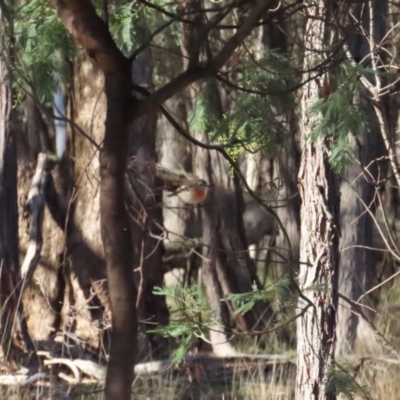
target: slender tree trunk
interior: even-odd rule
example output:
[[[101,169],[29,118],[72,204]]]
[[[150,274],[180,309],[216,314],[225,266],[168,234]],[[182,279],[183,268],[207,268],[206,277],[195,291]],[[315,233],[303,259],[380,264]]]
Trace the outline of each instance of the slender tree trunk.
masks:
[[[131,81],[129,65],[124,69],[105,74],[105,92],[107,100],[106,126],[103,147],[100,154],[100,201],[101,233],[107,264],[107,276],[112,316],[112,332],[105,391],[107,400],[117,400],[130,399],[130,395],[137,347],[137,326],[136,293],[132,272],[133,260],[133,251],[128,216],[125,207],[125,176],[129,131],[128,117],[131,105]]]
[[[203,264],[202,275],[207,297],[214,313],[213,318],[218,322],[210,331],[210,337],[214,352],[218,355],[231,355],[235,351],[228,341],[226,331],[234,318],[237,327],[243,330],[262,330],[268,325],[273,313],[269,303],[258,301],[251,310],[244,315],[233,315],[236,305],[232,303],[220,301],[234,293],[244,293],[252,291],[253,286],[261,287],[254,262],[249,255],[243,220],[243,213],[244,207],[241,189],[237,177],[232,177],[228,163],[220,153],[195,146],[193,170],[196,176],[207,181],[210,185],[206,199],[202,202],[201,209],[203,232]],[[191,94],[193,101],[197,93],[203,90],[208,92],[213,101],[214,107],[213,111],[216,118],[222,118],[223,110],[220,91],[214,80],[210,79],[203,88],[198,84],[191,86]],[[182,48],[183,52],[190,55],[195,44],[197,32],[194,25],[185,30]],[[197,132],[196,138],[204,143],[209,143],[208,132]],[[202,5],[196,0],[190,3],[194,8],[198,8]],[[196,14],[196,19],[198,23],[205,17],[200,14]],[[204,43],[204,47],[210,49],[212,43]]]
[[[302,154],[299,176],[299,191],[302,199],[301,214],[301,232],[299,284],[302,294],[299,300],[299,310],[307,310],[297,319],[297,367],[296,400],[332,400],[336,398],[336,394],[328,389],[328,375],[333,365],[336,339],[335,334],[338,297],[337,287],[339,255],[339,205],[340,199],[338,179],[331,169],[328,158],[332,143],[332,137],[318,138],[314,143],[310,142],[309,135],[319,121],[321,116],[317,114],[310,115],[310,107],[318,99],[319,93],[318,88],[322,86],[325,78],[323,74],[305,84],[302,100],[301,136]],[[309,5],[304,44],[306,49],[304,67],[305,71],[312,68],[320,54],[326,50],[326,22],[328,11],[323,0]]]
[[[168,235],[164,241],[165,251],[164,267],[168,270],[168,267],[176,268],[178,266],[186,269],[187,273],[190,273],[190,264],[188,269],[188,264],[201,259],[195,254],[191,254],[194,245],[192,239],[198,239],[202,236],[201,217],[199,210],[195,209],[184,204],[178,195],[170,197],[164,194],[163,203],[163,219],[164,227]],[[192,173],[192,145],[179,133],[171,125],[165,118],[161,117],[159,121],[159,140],[161,143],[158,153],[160,164],[170,170],[181,174],[185,171]],[[175,96],[173,99],[168,101],[166,106],[182,126],[186,125],[187,117],[187,100],[182,96]]]

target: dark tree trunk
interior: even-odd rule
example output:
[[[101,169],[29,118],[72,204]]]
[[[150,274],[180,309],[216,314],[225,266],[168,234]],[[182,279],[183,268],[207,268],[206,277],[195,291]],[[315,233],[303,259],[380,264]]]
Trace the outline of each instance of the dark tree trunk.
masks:
[[[202,159],[207,167],[207,174],[206,178],[212,185],[202,207],[203,235],[203,278],[208,298],[213,309],[215,320],[221,322],[222,326],[215,326],[210,335],[215,353],[219,355],[228,355],[232,350],[226,342],[226,338],[223,333],[225,328],[230,325],[230,319],[237,305],[220,301],[224,298],[227,298],[230,294],[251,292],[253,285],[261,287],[253,260],[249,257],[242,217],[242,203],[240,187],[229,174],[229,168],[223,158],[218,154],[201,150],[202,155],[197,154],[197,160]],[[268,303],[257,302],[251,311],[245,314],[234,317],[238,328],[246,331],[261,330],[266,327],[271,316],[272,312]]]
[[[18,210],[17,199],[17,160],[15,126],[13,126],[12,90],[6,62],[4,58],[5,52],[5,36],[0,39],[0,308],[1,312],[0,325],[0,344],[5,357],[11,361],[20,361],[20,356],[33,348],[27,329],[20,297],[21,287],[19,268]],[[0,24],[7,25],[2,13],[2,9],[0,9]]]
[[[75,39],[99,65],[104,74],[104,89],[107,105],[104,140],[100,155],[100,212],[101,234],[107,266],[107,280],[112,316],[112,327],[111,342],[105,390],[107,400],[123,400],[130,399],[131,386],[133,379],[133,371],[137,350],[137,326],[136,291],[133,279],[133,251],[128,214],[125,207],[125,176],[127,163],[129,131],[129,121],[133,107],[131,71],[129,62],[117,48],[111,37],[106,23],[97,16],[90,1],[67,1],[55,0],[54,4],[61,19],[73,35]]]
[[[156,145],[157,110],[134,121],[130,128],[129,153],[131,160],[129,171],[128,193],[129,193],[128,209],[130,216],[133,243],[135,256],[134,267],[136,274],[136,282],[138,290],[138,311],[140,320],[145,321],[150,325],[144,326],[145,334],[146,328],[154,329],[155,324],[168,325],[169,314],[164,296],[155,296],[153,292],[154,288],[163,286],[164,280],[162,266],[162,261],[164,250],[162,239],[162,188],[158,187],[155,175],[155,164],[157,160]],[[135,84],[144,86],[153,91],[152,75],[153,71],[152,60],[150,51],[144,51],[135,61],[132,66],[132,77]],[[149,334],[153,358],[168,357],[169,348],[162,337]],[[143,352],[142,356],[147,357],[150,355]],[[139,352],[145,350],[140,347]]]
[[[332,137],[318,138],[313,144],[308,137],[322,116],[315,114],[310,115],[310,107],[318,99],[319,93],[318,89],[324,83],[324,73],[307,82],[303,87],[301,128],[302,154],[299,176],[299,191],[302,199],[301,214],[301,232],[299,284],[302,294],[299,300],[299,310],[303,310],[303,314],[297,319],[297,367],[296,400],[332,400],[337,398],[334,390],[328,388],[328,377],[333,365],[336,340],[336,316],[338,304],[338,293],[337,289],[339,257],[339,210],[340,198],[338,177],[333,173],[328,159],[332,144]],[[326,51],[327,40],[326,21],[328,17],[328,10],[325,2],[321,0],[317,4],[313,3],[309,8],[304,40],[305,51],[304,70],[309,71],[321,53]]]
[[[129,123],[128,118],[131,106],[131,78],[129,64],[127,63],[120,70],[105,72],[105,91],[107,103],[106,125],[103,146],[100,155],[100,201],[101,233],[107,264],[107,279],[112,316],[112,329],[111,342],[106,381],[106,398],[110,400],[129,399],[133,377],[133,371],[137,349],[137,332],[136,291],[133,279],[133,250],[128,215],[125,208],[125,177],[129,132]]]

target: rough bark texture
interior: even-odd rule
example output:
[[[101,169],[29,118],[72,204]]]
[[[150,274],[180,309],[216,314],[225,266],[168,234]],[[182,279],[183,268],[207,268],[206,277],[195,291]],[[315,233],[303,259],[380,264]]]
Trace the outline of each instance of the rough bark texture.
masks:
[[[100,157],[99,150],[94,146],[76,130],[72,129],[70,152],[74,159],[74,188],[68,218],[67,250],[65,267],[68,277],[68,296],[70,304],[68,309],[64,311],[74,317],[66,319],[65,330],[71,330],[91,347],[96,348],[103,346],[108,350],[108,335],[102,336],[95,326],[104,327],[109,324],[110,314],[110,308],[106,283],[106,265],[100,230],[100,192],[99,187]],[[106,100],[104,92],[104,76],[97,65],[87,57],[82,57],[74,64],[73,98],[71,108],[72,119],[97,143],[101,143],[104,136],[104,122],[106,114]],[[96,295],[92,296],[94,291]]]
[[[17,184],[17,160],[15,127],[13,126],[12,91],[6,63],[3,57],[5,44],[2,37],[0,41],[0,162],[0,308],[1,312],[0,325],[0,346],[3,353],[9,360],[20,361],[20,357],[23,352],[32,349],[32,344],[27,332],[20,295],[19,254],[18,227]],[[0,22],[4,28],[6,24],[0,8]]]
[[[310,115],[309,108],[318,98],[318,89],[324,81],[324,76],[320,76],[305,84],[302,100],[301,136],[302,156],[299,177],[299,191],[302,199],[301,216],[301,232],[299,284],[302,294],[299,300],[299,310],[307,308],[304,314],[297,319],[297,367],[296,400],[332,400],[336,398],[335,392],[328,391],[328,376],[333,364],[336,339],[335,334],[338,297],[337,287],[339,255],[339,205],[340,199],[338,179],[331,169],[328,159],[332,143],[330,137],[317,139],[313,144],[308,137],[314,125],[318,123],[320,116],[316,114]],[[327,9],[323,0],[310,6],[306,27],[304,44],[306,49],[304,66],[306,71],[311,68],[317,54],[325,50]]]
[[[100,201],[101,233],[107,264],[107,279],[112,315],[112,332],[106,382],[106,398],[110,400],[119,399],[130,399],[130,394],[133,377],[133,369],[137,352],[137,332],[136,291],[132,276],[133,250],[128,217],[125,207],[125,174],[127,158],[127,147],[129,131],[128,119],[131,96],[130,90],[131,84],[130,71],[121,70],[109,75],[105,74],[105,92],[107,100],[106,126],[103,146],[100,156]]]

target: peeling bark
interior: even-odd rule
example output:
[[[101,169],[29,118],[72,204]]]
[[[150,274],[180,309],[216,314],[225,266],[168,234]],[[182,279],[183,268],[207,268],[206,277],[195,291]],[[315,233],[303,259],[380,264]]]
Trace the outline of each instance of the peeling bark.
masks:
[[[340,198],[338,177],[333,173],[329,161],[329,156],[332,145],[332,137],[318,138],[313,144],[308,137],[321,117],[316,113],[310,114],[310,106],[318,100],[319,90],[326,78],[323,74],[306,83],[303,89],[302,101],[301,135],[302,155],[299,176],[299,191],[302,199],[301,214],[301,232],[299,284],[302,294],[299,299],[299,309],[306,310],[297,320],[297,367],[296,400],[333,400],[337,398],[333,388],[328,388],[329,375],[333,366],[336,338],[335,333],[338,302],[338,294],[339,234],[339,208]],[[322,0],[308,8],[309,16],[307,21],[304,42],[306,50],[303,70],[309,70],[315,62],[316,54],[326,51],[327,40],[326,21],[328,17],[328,8]]]
[[[39,152],[36,171],[32,181],[32,185],[26,205],[27,211],[32,215],[31,219],[29,236],[30,238],[26,255],[23,263],[21,267],[21,276],[23,280],[23,286],[22,291],[30,282],[34,272],[39,262],[43,240],[42,233],[42,227],[44,215],[45,200],[44,189],[45,188],[48,175],[48,171],[46,169],[46,154],[40,153]]]

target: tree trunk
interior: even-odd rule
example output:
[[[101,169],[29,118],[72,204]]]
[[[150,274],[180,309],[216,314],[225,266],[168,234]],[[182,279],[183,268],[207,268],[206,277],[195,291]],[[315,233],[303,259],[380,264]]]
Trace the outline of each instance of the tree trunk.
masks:
[[[23,302],[27,325],[32,340],[37,341],[47,340],[51,337],[60,334],[62,326],[65,285],[65,278],[62,263],[65,246],[65,211],[67,207],[72,186],[70,183],[71,179],[70,168],[65,168],[71,161],[65,158],[52,168],[47,175],[46,179],[47,183],[43,189],[43,194],[45,198],[44,218],[41,226],[43,238],[41,250],[37,249],[38,262],[34,269],[33,280],[28,284],[24,283]],[[23,105],[26,113],[26,123],[23,130],[21,126],[17,128],[18,197],[20,262],[26,258],[30,243],[34,219],[33,215],[29,211],[29,196],[32,186],[36,166],[37,156],[40,152],[46,153],[51,151],[52,146],[47,127],[42,117],[37,104],[33,98],[28,95]]]
[[[129,60],[118,50],[111,36],[106,23],[97,16],[91,1],[68,1],[54,0],[54,4],[62,21],[77,41],[98,64],[104,74],[104,89],[107,105],[104,139],[100,154],[100,212],[101,234],[107,266],[107,280],[112,316],[112,329],[110,350],[106,380],[105,393],[108,400],[123,400],[130,399],[133,371],[137,350],[137,326],[136,291],[133,279],[133,251],[128,213],[125,208],[125,176],[127,163],[129,131],[129,124],[133,106],[131,71]]]
[[[71,314],[70,310],[79,309],[79,313],[65,320],[64,330],[71,331],[92,348],[109,348],[109,340],[108,331],[104,332],[98,330],[93,322],[102,327],[109,325],[110,313],[110,307],[106,282],[106,265],[99,221],[100,205],[99,175],[100,171],[100,151],[72,126],[70,145],[70,153],[74,160],[74,184],[69,211],[66,244],[65,272],[68,277],[68,299],[66,312]],[[104,77],[98,66],[84,54],[74,65],[73,95],[70,113],[74,122],[84,130],[96,143],[100,144],[104,136],[104,125],[107,105],[104,93]]]
[[[290,241],[290,247],[287,242],[287,238],[281,232],[276,238],[275,247],[288,258],[289,265],[285,265],[280,257],[275,255],[274,258],[277,262],[277,269],[280,276],[286,274],[289,270],[292,274],[297,269],[299,258],[300,232],[300,199],[297,186],[297,178],[300,162],[299,137],[299,129],[297,117],[295,113],[295,103],[292,94],[286,94],[287,98],[285,105],[285,109],[281,110],[278,117],[288,132],[287,138],[279,155],[274,159],[273,178],[282,183],[277,200],[279,206],[276,211],[279,218],[286,230]],[[268,48],[284,56],[288,56],[287,41],[287,27],[285,22],[274,21],[264,27],[263,41]],[[287,68],[287,62],[280,60],[275,60],[278,67],[281,65],[283,69]],[[293,253],[289,254],[289,247]]]
[[[214,318],[223,323],[225,327],[229,325],[229,313],[235,310],[236,304],[221,302],[221,298],[226,298],[233,293],[244,293],[252,291],[252,286],[262,287],[257,276],[255,264],[249,255],[243,220],[243,197],[237,177],[232,177],[229,171],[229,165],[220,153],[203,149],[197,147],[195,155],[195,171],[199,177],[206,180],[210,185],[207,196],[202,205],[203,237],[203,278],[209,300],[215,312]],[[257,302],[252,310],[243,315],[234,316],[238,327],[244,330],[261,330],[266,327],[272,315],[272,311],[268,302]],[[218,354],[227,354],[232,351],[229,347],[223,334],[224,328],[217,325],[210,333],[213,343],[214,351]],[[209,142],[207,133],[201,133],[200,139],[204,144]],[[218,98],[218,88],[211,82],[211,90],[215,90]]]
[[[27,352],[33,349],[32,343],[28,334],[20,296],[21,292],[21,285],[19,269],[18,207],[17,202],[17,160],[15,127],[13,123],[12,89],[6,61],[3,57],[7,52],[5,48],[6,37],[2,36],[0,40],[0,308],[1,312],[0,325],[0,344],[3,354],[8,360],[19,361],[23,352]],[[4,27],[8,24],[2,13],[4,9],[0,8],[0,21]]]
[[[110,357],[108,363],[105,393],[108,400],[119,400],[130,399],[130,395],[133,378],[133,371],[137,350],[137,328],[136,289],[134,284],[132,271],[133,261],[133,250],[128,215],[125,208],[125,177],[129,132],[129,123],[128,118],[131,105],[131,77],[129,64],[116,71],[105,73],[105,93],[107,101],[107,109],[103,147],[100,154],[100,209],[101,233],[107,264],[107,279],[112,315],[112,330],[110,352]]]
[[[347,168],[343,181],[340,186],[342,202],[340,217],[342,237],[341,244],[341,252],[339,274],[339,292],[351,300],[358,302],[361,297],[366,291],[372,279],[367,280],[367,274],[375,275],[375,266],[378,261],[377,252],[369,249],[373,248],[374,224],[371,214],[367,211],[366,207],[374,214],[376,206],[374,200],[376,187],[368,180],[378,175],[378,169],[375,161],[379,153],[383,154],[383,147],[377,130],[366,133],[356,145],[354,138],[350,138],[355,154],[359,148],[359,158],[362,163],[355,163]],[[358,315],[352,311],[348,304],[341,299],[338,316],[336,356],[347,356],[354,351],[357,337],[365,339],[364,343],[359,343],[364,347],[372,349],[374,340],[369,329],[360,320]],[[361,303],[372,306],[368,297],[364,297]],[[365,167],[369,172],[364,172]]]
[[[182,267],[190,276],[192,264],[201,264],[200,259],[193,251],[197,247],[201,247],[201,245],[196,245],[193,239],[200,242],[202,236],[201,215],[200,211],[184,204],[178,196],[172,196],[164,195],[163,200],[163,217],[164,227],[167,233],[164,243],[165,248],[164,269]],[[186,172],[193,173],[192,145],[179,133],[175,129],[163,116],[159,120],[159,140],[161,144],[158,152],[160,164],[171,171],[181,174]],[[185,126],[187,119],[187,101],[182,95],[178,95],[167,102],[166,106],[175,117],[181,126]]]
[[[197,177],[205,180],[210,185],[207,196],[201,205],[201,212],[203,232],[203,252],[202,276],[208,300],[213,310],[216,325],[210,330],[210,339],[212,343],[214,352],[218,355],[229,355],[235,351],[227,339],[227,331],[233,320],[238,328],[244,330],[262,330],[268,325],[273,313],[269,303],[258,301],[251,310],[244,315],[233,315],[237,305],[230,302],[220,301],[231,294],[251,292],[254,286],[261,288],[261,284],[257,275],[256,265],[249,255],[243,220],[244,203],[242,193],[237,177],[232,177],[228,163],[219,152],[207,150],[196,146],[194,150],[194,173]],[[211,79],[202,87],[198,84],[192,86],[190,91],[192,99],[202,90],[207,91],[213,100],[213,110],[215,118],[222,118],[223,110],[220,91],[215,81]],[[194,25],[184,31],[184,37],[182,51],[189,56],[196,44],[196,29]],[[208,132],[196,132],[196,138],[205,144],[209,144]],[[196,14],[196,22],[202,21],[204,15]],[[199,2],[195,1],[191,3],[194,8],[201,6]],[[204,47],[211,48],[211,43],[205,43]]]
[[[149,339],[151,346],[151,351],[153,358],[168,357],[169,348],[163,337],[150,334],[146,335],[146,329],[155,329],[155,324],[167,325],[169,320],[169,313],[167,308],[165,296],[155,296],[153,292],[154,288],[163,286],[164,280],[162,265],[164,250],[162,239],[162,226],[163,222],[162,213],[162,188],[158,187],[154,167],[157,160],[156,146],[157,110],[134,121],[130,128],[129,155],[131,161],[129,171],[128,208],[130,216],[132,236],[135,257],[134,266],[139,297],[137,303],[140,321],[146,321],[144,325],[144,345]],[[150,51],[146,49],[134,62],[132,66],[132,79],[135,84],[145,86],[152,92],[154,88],[152,77],[153,71],[152,59]],[[152,355],[142,351],[147,347],[138,349],[143,352],[142,357]]]
[[[333,366],[336,339],[335,334],[338,299],[337,285],[339,256],[339,208],[340,196],[337,176],[333,173],[328,159],[332,144],[332,137],[318,138],[313,144],[308,137],[321,117],[317,114],[310,115],[309,107],[318,99],[318,89],[324,83],[324,74],[311,80],[304,85],[301,103],[302,112],[301,125],[302,155],[299,176],[299,191],[302,199],[301,214],[301,232],[299,285],[302,293],[299,300],[299,310],[305,311],[297,320],[297,367],[296,400],[332,400],[336,398],[335,392],[328,388],[328,375]],[[326,50],[326,19],[329,13],[322,0],[308,8],[308,18],[306,26],[304,44],[306,49],[305,53],[304,70],[309,71],[315,63],[318,56]]]
[[[341,187],[342,204],[340,217],[342,234],[341,247],[341,255],[339,273],[339,292],[351,300],[358,302],[371,284],[372,278],[368,279],[367,275],[373,276],[378,258],[377,252],[370,250],[373,246],[374,223],[371,214],[367,211],[366,206],[374,214],[376,206],[374,199],[376,188],[371,179],[377,180],[384,167],[382,161],[377,160],[385,154],[377,120],[368,129],[357,141],[352,136],[350,140],[353,151],[358,154],[360,163],[355,163],[347,168]],[[374,340],[371,336],[371,332],[360,319],[343,300],[340,299],[338,317],[336,356],[345,356],[354,351],[357,338],[364,339],[360,345],[368,349],[373,350]],[[353,6],[352,14],[368,32],[371,21],[369,6],[373,6],[373,23],[380,26],[375,31],[377,43],[381,40],[385,33],[385,22],[384,17],[387,11],[387,3],[383,1],[368,6],[360,5]],[[368,67],[371,62],[369,55],[369,44],[367,38],[358,32],[351,32],[348,40],[353,57],[357,61],[362,60],[363,66]],[[369,297],[364,297],[362,303],[372,305]],[[374,112],[370,104],[372,116]],[[361,100],[368,102],[368,98]]]

